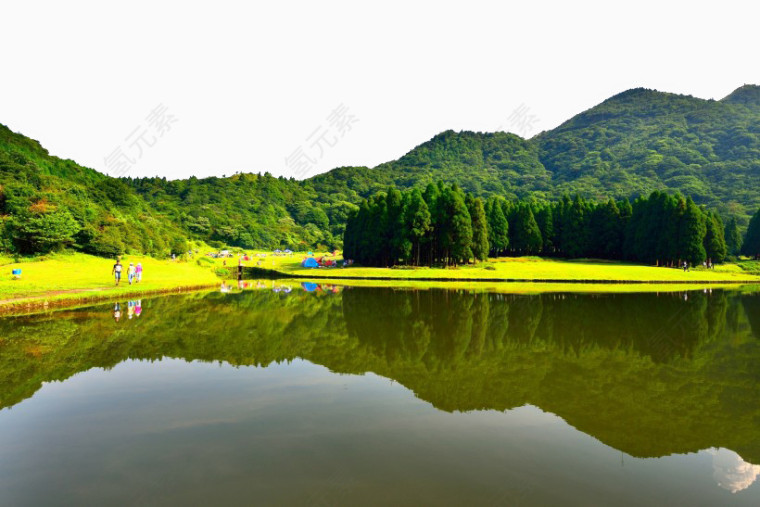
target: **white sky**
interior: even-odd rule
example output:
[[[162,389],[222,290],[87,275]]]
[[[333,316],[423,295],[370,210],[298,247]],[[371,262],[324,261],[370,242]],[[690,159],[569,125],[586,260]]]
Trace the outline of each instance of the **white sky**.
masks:
[[[556,125],[616,93],[639,86],[718,100],[745,83],[759,83],[757,22],[760,6],[757,2],[528,2],[417,2],[407,1],[361,2],[159,2],[5,1],[0,9],[0,123],[37,140],[53,154],[111,174],[104,159],[119,148],[135,162],[123,165],[131,176],[165,176],[169,178],[230,174],[239,171],[293,175],[284,159],[300,148],[315,161],[309,175],[343,165],[375,165],[398,157],[442,130],[511,130],[528,137]],[[176,120],[162,137],[147,136],[134,143],[148,124],[145,117],[161,103]],[[357,120],[342,137],[326,117],[341,103]],[[524,128],[509,118],[522,105],[534,119]],[[324,130],[331,145],[315,141]]]

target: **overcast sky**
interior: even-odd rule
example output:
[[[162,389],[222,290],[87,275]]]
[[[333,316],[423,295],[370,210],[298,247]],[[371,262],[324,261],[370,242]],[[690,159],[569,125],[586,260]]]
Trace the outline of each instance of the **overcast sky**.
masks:
[[[0,123],[37,140],[53,154],[108,173],[175,178],[268,171],[276,175],[307,176],[343,165],[374,165],[394,159],[443,130],[512,131],[526,137],[551,128],[616,93],[638,86],[708,98],[721,98],[745,83],[760,83],[756,2],[527,2],[417,2],[407,1],[359,2],[156,2],[5,1],[0,12]]]

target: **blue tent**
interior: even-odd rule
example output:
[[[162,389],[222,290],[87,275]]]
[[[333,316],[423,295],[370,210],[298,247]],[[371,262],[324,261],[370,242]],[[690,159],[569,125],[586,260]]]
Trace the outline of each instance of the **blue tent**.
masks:
[[[315,268],[319,267],[319,264],[314,258],[310,257],[303,260],[301,265],[303,266],[301,267]]]
[[[315,291],[318,287],[318,285],[314,283],[302,282],[302,284],[301,284],[305,291],[310,292],[311,292]]]

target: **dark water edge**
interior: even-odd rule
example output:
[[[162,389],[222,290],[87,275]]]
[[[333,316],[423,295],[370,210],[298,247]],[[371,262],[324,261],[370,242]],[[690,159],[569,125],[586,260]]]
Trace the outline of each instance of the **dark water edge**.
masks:
[[[757,504],[759,497],[754,479],[760,471],[760,294],[718,290],[643,294],[553,294],[523,295],[443,289],[422,290],[301,284],[257,290],[181,295],[140,300],[140,314],[124,301],[117,322],[112,304],[0,320],[0,444],[6,451],[0,465],[0,489],[22,504],[62,497],[73,502],[102,500],[118,491],[124,503],[147,500],[171,504],[214,495],[234,501],[255,493],[271,503],[392,503],[565,504],[662,502]],[[129,487],[151,492],[146,498],[124,493]],[[49,488],[32,489],[31,480],[46,482]],[[50,468],[58,461],[69,464],[65,472]],[[101,487],[85,479],[100,476]]]

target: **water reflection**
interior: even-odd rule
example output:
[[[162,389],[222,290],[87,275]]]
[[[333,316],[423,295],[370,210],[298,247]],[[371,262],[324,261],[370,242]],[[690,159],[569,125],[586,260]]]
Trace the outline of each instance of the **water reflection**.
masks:
[[[455,290],[407,290],[269,281],[251,283],[253,291],[223,285],[224,292],[142,300],[33,317],[0,320],[0,407],[9,407],[33,395],[45,381],[64,379],[97,366],[109,368],[129,358],[154,360],[166,357],[261,366],[302,358],[336,372],[362,374],[370,371],[398,382],[441,411],[507,410],[530,404],[558,415],[575,428],[635,457],[654,457],[713,448],[733,449],[749,463],[760,464],[757,422],[760,418],[760,344],[758,340],[760,295],[715,290],[656,294],[562,294],[521,295]]]
[[[754,465],[745,461],[736,453],[728,449],[711,449],[708,451],[713,457],[713,476],[719,486],[733,493],[736,493],[745,489],[752,485],[760,474],[760,465]]]
[[[127,317],[129,320],[140,317],[142,314],[142,300],[129,300],[126,305],[127,309]],[[116,322],[120,322],[122,315],[122,303],[116,302],[113,307],[113,317]]]
[[[751,330],[756,339],[760,340],[760,297],[746,297],[742,299],[742,301],[745,311],[746,316],[747,315]]]

